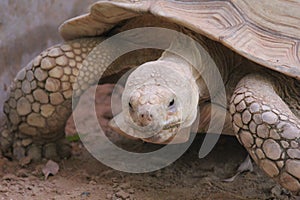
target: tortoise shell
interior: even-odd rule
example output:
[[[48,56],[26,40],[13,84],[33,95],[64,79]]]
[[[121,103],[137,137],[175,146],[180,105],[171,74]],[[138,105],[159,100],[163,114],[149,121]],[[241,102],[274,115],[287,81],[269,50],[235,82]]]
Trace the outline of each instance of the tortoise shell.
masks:
[[[65,40],[68,40],[90,36],[95,36],[104,34],[123,21],[146,14],[151,14],[190,29],[211,39],[219,42],[243,56],[261,65],[295,78],[300,80],[300,0],[295,0],[291,1],[281,0],[266,1],[256,0],[249,1],[243,0],[211,1],[197,0],[161,0],[155,1],[151,0],[135,1],[128,1],[99,1],[91,6],[90,13],[68,20],[60,26],[60,33]]]

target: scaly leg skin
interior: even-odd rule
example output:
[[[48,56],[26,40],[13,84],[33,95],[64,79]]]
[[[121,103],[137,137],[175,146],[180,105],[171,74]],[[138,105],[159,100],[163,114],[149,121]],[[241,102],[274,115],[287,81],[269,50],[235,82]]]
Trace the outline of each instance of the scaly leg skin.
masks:
[[[235,133],[240,142],[247,150],[253,159],[258,165],[262,169],[285,188],[299,195],[300,191],[300,121],[295,115],[284,101],[279,96],[274,89],[272,81],[263,76],[255,75],[246,75],[238,84],[235,90],[230,103],[230,111],[232,115],[233,127]]]
[[[31,159],[38,160],[43,157],[47,158],[68,157],[70,148],[64,140],[64,130],[65,124],[72,111],[72,95],[75,85],[78,95],[91,84],[97,83],[98,79],[97,74],[103,72],[105,64],[105,58],[102,58],[103,54],[98,52],[97,57],[104,62],[96,63],[91,60],[87,59],[83,63],[89,52],[104,38],[92,38],[88,39],[82,39],[69,42],[49,48],[36,57],[28,66],[22,69],[17,75],[11,86],[9,95],[4,107],[4,111],[8,118],[5,129],[1,131],[0,140],[1,149],[4,155],[12,156],[20,160],[27,156]],[[80,69],[83,74],[78,84],[74,84],[79,75]]]

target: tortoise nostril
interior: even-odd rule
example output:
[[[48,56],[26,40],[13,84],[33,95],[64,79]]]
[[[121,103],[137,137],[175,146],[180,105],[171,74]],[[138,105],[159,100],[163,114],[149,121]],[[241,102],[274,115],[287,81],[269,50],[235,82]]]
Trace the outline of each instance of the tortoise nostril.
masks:
[[[140,113],[139,117],[139,121],[141,125],[145,126],[149,125],[152,121],[153,115],[151,114],[147,111],[146,112]]]

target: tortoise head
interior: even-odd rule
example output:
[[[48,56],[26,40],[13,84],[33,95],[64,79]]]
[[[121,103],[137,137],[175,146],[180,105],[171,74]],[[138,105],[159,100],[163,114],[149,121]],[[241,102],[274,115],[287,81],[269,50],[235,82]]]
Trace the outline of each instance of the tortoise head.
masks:
[[[186,127],[190,126],[195,119],[197,112],[197,107],[198,99],[194,93],[196,91],[186,88],[191,88],[191,86],[184,76],[177,71],[171,68],[172,63],[160,60],[146,63],[140,66],[134,71],[130,75],[127,80],[122,97],[122,112],[116,116],[111,120],[110,125],[111,128],[121,134],[131,137],[141,139],[148,142],[161,144],[170,143],[171,139],[173,143],[181,143],[187,141],[189,137],[189,131]]]

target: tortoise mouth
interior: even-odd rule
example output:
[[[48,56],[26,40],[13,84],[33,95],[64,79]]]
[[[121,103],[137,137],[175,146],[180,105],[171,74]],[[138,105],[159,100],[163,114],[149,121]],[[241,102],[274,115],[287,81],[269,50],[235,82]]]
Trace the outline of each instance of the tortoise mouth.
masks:
[[[182,121],[181,120],[177,120],[177,121],[167,123],[167,124],[163,126],[162,130],[166,130],[174,128],[179,128],[182,123]]]
[[[128,123],[128,118],[124,117],[123,113],[119,114],[114,119],[110,121],[109,126],[114,130],[120,134],[124,136],[126,136],[132,139],[140,139],[147,142],[159,144],[166,144],[168,143],[181,131],[183,123],[182,119],[174,118],[166,120],[165,120],[161,123],[160,123],[156,126],[141,127],[136,124],[131,122],[130,120]],[[185,142],[186,139],[181,140]]]
[[[180,130],[180,126],[181,126],[182,122],[181,120],[177,120],[175,121],[170,121],[165,124],[161,130],[154,134],[150,137],[146,138],[140,138],[144,141],[152,143],[161,144],[166,144],[170,142],[176,135]]]

